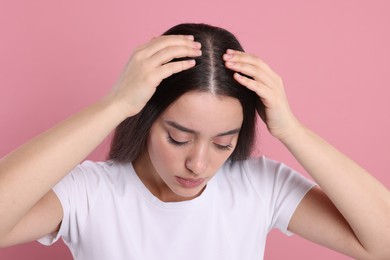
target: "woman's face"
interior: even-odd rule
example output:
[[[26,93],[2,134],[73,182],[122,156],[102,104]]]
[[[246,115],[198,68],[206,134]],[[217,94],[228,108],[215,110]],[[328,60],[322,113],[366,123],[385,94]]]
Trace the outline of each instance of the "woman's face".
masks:
[[[218,169],[229,157],[235,148],[243,119],[242,108],[237,99],[225,96],[216,96],[209,93],[195,92],[190,92],[185,94],[170,106],[155,122],[151,128],[147,143],[148,156],[142,167],[135,168],[141,179],[153,194],[164,201],[179,201],[191,199],[199,195],[209,180],[214,176]]]

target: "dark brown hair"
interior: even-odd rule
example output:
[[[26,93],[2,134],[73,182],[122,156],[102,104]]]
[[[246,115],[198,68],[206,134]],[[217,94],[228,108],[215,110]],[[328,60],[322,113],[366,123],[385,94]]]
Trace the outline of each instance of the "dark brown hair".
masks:
[[[134,160],[144,151],[151,126],[160,115],[174,102],[184,94],[191,91],[209,92],[215,95],[229,96],[238,99],[243,109],[243,121],[235,149],[230,157],[232,161],[242,160],[247,158],[250,154],[254,142],[256,122],[256,102],[257,98],[256,94],[238,83],[233,77],[233,72],[225,67],[222,57],[228,48],[243,51],[241,45],[233,34],[224,29],[204,24],[180,24],[166,31],[163,35],[194,35],[196,41],[202,43],[202,56],[195,59],[196,63],[195,67],[173,75],[161,82],[154,94],[142,110],[137,115],[128,118],[117,127],[114,134],[109,155],[109,159],[119,162],[130,162]]]

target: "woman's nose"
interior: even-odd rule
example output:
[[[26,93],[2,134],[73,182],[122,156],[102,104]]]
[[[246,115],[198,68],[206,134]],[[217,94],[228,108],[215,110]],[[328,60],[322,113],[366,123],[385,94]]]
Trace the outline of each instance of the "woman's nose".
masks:
[[[208,150],[206,146],[198,146],[200,147],[195,147],[187,158],[185,164],[186,164],[186,168],[190,170],[193,174],[200,175],[206,171],[208,163]]]

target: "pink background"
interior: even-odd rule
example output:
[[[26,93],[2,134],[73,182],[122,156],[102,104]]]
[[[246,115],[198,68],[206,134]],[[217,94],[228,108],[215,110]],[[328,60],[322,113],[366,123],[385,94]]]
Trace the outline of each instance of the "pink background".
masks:
[[[248,52],[258,55],[271,65],[283,78],[293,111],[306,124],[348,155],[355,159],[388,187],[390,183],[388,164],[390,152],[390,119],[390,76],[390,5],[388,1],[327,0],[323,1],[295,0],[251,1],[243,0],[236,2],[203,0],[199,1],[112,1],[82,0],[53,1],[45,0],[25,1],[1,0],[0,9],[0,158],[29,139],[103,96],[114,83],[134,47],[160,34],[168,28],[180,22],[204,22],[224,27],[236,34]],[[315,245],[296,236],[289,238],[275,231],[271,233],[267,247],[265,259],[350,259]],[[60,242],[50,248],[33,243],[0,250],[0,259],[72,259],[67,248]],[[306,174],[287,151],[261,128],[258,152],[278,160],[282,160]],[[90,158],[104,160],[108,140]]]

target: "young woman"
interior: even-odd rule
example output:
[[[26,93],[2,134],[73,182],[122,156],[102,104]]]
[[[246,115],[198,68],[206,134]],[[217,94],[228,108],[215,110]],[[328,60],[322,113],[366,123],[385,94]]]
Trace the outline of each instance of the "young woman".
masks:
[[[267,233],[274,227],[287,234],[295,233],[310,240],[358,259],[390,259],[390,192],[360,167],[301,124],[291,112],[284,92],[281,78],[258,58],[245,52],[232,34],[223,29],[201,24],[182,24],[172,28],[161,37],[155,38],[135,50],[116,85],[106,97],[29,142],[0,161],[0,244],[4,247],[38,239],[47,245],[62,237],[76,259],[262,259]],[[282,142],[315,180],[318,186],[282,164],[263,157],[249,158],[255,133],[256,113],[264,120],[271,134]],[[106,162],[87,162],[77,165],[116,127],[109,158]]]

